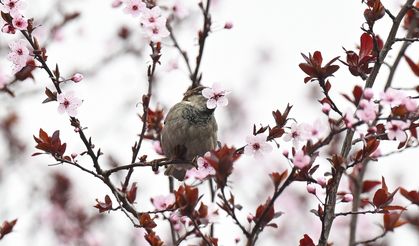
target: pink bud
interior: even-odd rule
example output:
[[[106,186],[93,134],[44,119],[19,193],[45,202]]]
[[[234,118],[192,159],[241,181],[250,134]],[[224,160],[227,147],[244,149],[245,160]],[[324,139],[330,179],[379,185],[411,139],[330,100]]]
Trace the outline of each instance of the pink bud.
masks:
[[[319,185],[323,188],[326,186],[327,182],[326,183],[326,178],[323,176],[316,179],[316,180]]]
[[[226,22],[224,26],[224,29],[232,29],[233,27],[233,23],[231,22]]]
[[[323,103],[322,106],[322,112],[326,114],[330,114],[329,113],[331,109],[331,107],[329,103]]]
[[[250,224],[252,220],[253,222],[254,216],[251,214],[250,214],[247,216],[247,220]]]
[[[349,194],[345,194],[342,199],[342,202],[351,202],[353,199],[353,195],[348,193]]]
[[[372,99],[374,94],[373,90],[371,88],[367,88],[365,89],[363,95],[364,93],[364,98],[368,100]]]
[[[79,127],[75,127],[74,130],[74,132],[79,133],[80,132],[80,128]]]
[[[121,0],[114,0],[112,3],[112,7],[115,8],[116,8],[122,5],[123,1]]]
[[[71,80],[77,83],[83,80],[83,78],[84,78],[82,74],[78,73],[74,74],[71,78]]]
[[[283,150],[282,154],[287,158],[288,158],[289,152],[288,150]]]
[[[310,183],[311,184],[308,184],[306,188],[307,188],[308,193],[313,194],[315,195],[316,193],[316,188],[314,184]]]
[[[71,156],[72,159],[74,159],[79,155],[76,153],[72,153]]]

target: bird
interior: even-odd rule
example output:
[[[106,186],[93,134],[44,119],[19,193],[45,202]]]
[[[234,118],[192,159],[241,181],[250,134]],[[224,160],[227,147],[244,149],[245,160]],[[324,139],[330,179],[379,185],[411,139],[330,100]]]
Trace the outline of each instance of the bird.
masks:
[[[182,164],[169,164],[165,171],[165,175],[173,177],[180,181],[184,181],[187,170],[193,167],[192,163],[197,157],[202,156],[207,152],[215,149],[217,145],[217,134],[218,126],[214,114],[215,108],[211,109],[207,108],[207,99],[202,94],[202,90],[207,87],[202,86],[198,86],[193,88],[189,88],[184,94],[182,101],[171,107],[165,119],[163,128],[161,134],[161,145],[164,155],[170,160],[176,160]],[[180,162],[185,160],[185,164]]]

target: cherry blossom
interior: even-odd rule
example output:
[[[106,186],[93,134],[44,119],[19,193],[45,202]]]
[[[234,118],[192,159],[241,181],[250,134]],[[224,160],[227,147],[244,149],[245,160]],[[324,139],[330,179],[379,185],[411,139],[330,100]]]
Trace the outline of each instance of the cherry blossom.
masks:
[[[318,119],[311,125],[306,125],[306,132],[308,136],[309,139],[317,140],[321,139],[323,134],[325,130],[325,124],[319,119]]]
[[[11,25],[7,23],[2,27],[2,31],[3,33],[14,34],[16,33],[16,28]]]
[[[22,0],[5,0],[1,2],[3,2],[3,5],[0,5],[1,12],[2,11],[6,13],[10,13],[11,16],[15,16],[20,14],[20,12],[25,6],[25,2]]]
[[[173,5],[172,8],[174,14],[177,18],[182,19],[186,17],[189,13],[188,9],[187,8],[184,3],[184,0],[175,0]]]
[[[406,108],[409,112],[417,112],[418,108],[418,105],[415,100],[408,97],[404,97],[402,100],[402,103]]]
[[[22,30],[26,30],[26,29],[28,26],[28,21],[22,16],[15,16],[12,21],[13,26],[17,29]]]
[[[210,152],[208,152],[203,156],[205,157],[199,157],[197,160],[198,167],[197,168],[193,168],[187,171],[186,176],[189,178],[194,178],[199,180],[203,180],[207,177],[213,175],[215,175],[215,169],[207,162],[205,158],[207,158],[210,156]]]
[[[356,112],[356,116],[361,120],[365,122],[370,122],[374,120],[376,118],[377,114],[377,106],[373,101],[369,101],[364,99],[362,99],[359,104],[359,108]]]
[[[77,83],[83,80],[84,76],[82,74],[78,73],[74,74],[71,78],[72,81],[76,83]]]
[[[401,142],[402,142],[406,141],[407,137],[407,134],[403,131],[406,129],[410,126],[410,122],[406,122],[398,120],[391,120],[389,123],[388,121],[385,128],[388,130],[387,135],[390,140],[394,140],[395,139]]]
[[[166,196],[164,196],[162,195],[151,198],[151,201],[154,207],[159,211],[167,209],[167,208],[175,202],[175,198],[174,194],[173,195],[172,193]]]
[[[285,132],[283,140],[287,142],[292,140],[294,148],[295,147],[299,147],[299,143],[304,141],[307,140],[307,125],[303,124],[297,125],[297,123],[293,123],[291,126],[290,132],[288,133],[286,133]]]
[[[380,104],[384,106],[384,105],[397,106],[401,103],[403,98],[405,97],[401,91],[390,88],[388,88],[385,92],[381,92],[380,95],[380,100],[381,98]]]
[[[154,23],[147,26],[143,25],[143,31],[145,34],[146,38],[155,43],[159,42],[170,34],[166,26],[166,19],[164,18],[158,18]]]
[[[26,66],[26,62],[27,62],[30,56],[29,55],[29,50],[26,46],[26,41],[22,39],[9,44],[9,46],[11,50],[9,54],[8,55],[8,59],[13,62],[14,66],[13,68],[13,72],[17,72],[21,70],[22,68]]]
[[[125,13],[130,14],[135,17],[140,15],[146,8],[146,4],[143,1],[139,0],[127,0],[126,3],[127,4],[124,10]]]
[[[228,105],[228,100],[226,96],[230,93],[230,92],[226,90],[218,83],[214,83],[211,88],[206,88],[202,91],[202,95],[206,98],[208,99],[207,102],[207,108],[209,109],[213,109],[217,107],[218,106],[222,107]]]
[[[164,23],[164,25],[166,21],[165,17],[162,17],[162,12],[159,6],[156,6],[151,9],[147,8],[145,8],[142,12],[142,14],[140,18],[140,22],[142,26],[146,27],[150,27],[154,25],[159,21]]]
[[[82,101],[78,98],[75,96],[73,91],[69,91],[69,92],[59,94],[57,97],[58,104],[59,102],[58,112],[62,114],[62,113],[67,112],[68,116],[75,117],[77,114],[77,110],[80,105],[81,105]]]
[[[295,166],[301,169],[308,165],[309,164],[311,159],[310,158],[308,155],[305,155],[304,151],[300,150],[295,153],[293,162],[294,166]]]
[[[255,135],[248,136],[246,139],[247,144],[244,149],[244,154],[248,155],[252,155],[256,158],[258,158],[262,157],[264,152],[268,153],[272,151],[272,146],[266,142],[266,136],[265,136],[261,134],[254,136]]]

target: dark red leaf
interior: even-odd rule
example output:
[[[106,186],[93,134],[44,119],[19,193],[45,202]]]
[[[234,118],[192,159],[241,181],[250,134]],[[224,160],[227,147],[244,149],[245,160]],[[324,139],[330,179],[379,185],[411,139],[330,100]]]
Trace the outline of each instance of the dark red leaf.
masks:
[[[299,246],[315,246],[315,245],[312,239],[306,234],[304,234],[304,236],[299,242]]]

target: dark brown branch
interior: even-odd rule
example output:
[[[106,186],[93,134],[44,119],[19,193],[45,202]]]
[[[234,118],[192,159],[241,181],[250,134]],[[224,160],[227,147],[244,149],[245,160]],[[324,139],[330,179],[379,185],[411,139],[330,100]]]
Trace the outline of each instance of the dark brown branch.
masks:
[[[190,217],[189,218],[191,221],[195,229],[198,233],[200,236],[208,246],[212,246],[212,245],[208,240],[208,239],[202,232],[199,228],[199,226],[194,219],[195,218]]]
[[[376,241],[379,239],[384,237],[387,233],[387,231],[383,231],[383,233],[369,240],[361,241],[355,243],[354,245],[367,245]]]
[[[335,217],[342,216],[352,215],[369,214],[386,213],[386,211],[384,210],[370,210],[366,211],[355,211],[347,212],[337,213],[336,212]]]
[[[266,218],[270,209],[273,207],[276,200],[282,193],[294,180],[294,174],[296,173],[297,169],[294,167],[289,175],[280,188],[274,192],[272,199],[271,199],[261,215],[256,222],[255,225],[252,230],[248,239],[247,246],[251,246],[255,245],[257,239],[259,234],[263,229],[262,223]]]
[[[170,37],[173,43],[173,44],[178,51],[182,57],[187,67],[189,74],[189,76],[192,80],[193,74],[193,73],[189,60],[186,50],[185,52],[180,46],[174,33],[173,29],[170,24],[169,21],[167,21],[166,26],[170,34]]]
[[[209,34],[211,27],[211,17],[209,12],[211,3],[211,0],[207,0],[206,2],[206,6],[204,7],[202,1],[199,5],[202,11],[204,20],[203,27],[202,31],[200,31],[198,37],[199,45],[199,49],[198,54],[196,60],[196,66],[191,78],[192,82],[192,87],[197,87],[200,83],[200,76],[201,78],[199,71],[203,55],[205,44],[205,42]]]
[[[227,214],[231,216],[235,222],[238,227],[239,225],[239,227],[245,236],[248,238],[250,237],[250,234],[244,227],[238,219],[235,213],[235,207],[231,206],[225,194],[225,187],[222,187],[221,190],[221,197],[223,201],[223,203],[227,206],[226,209],[228,209]]]
[[[143,141],[147,126],[147,122],[149,105],[152,93],[152,88],[156,66],[159,63],[160,51],[152,42],[150,45],[152,52],[151,56],[152,60],[152,65],[149,66],[147,71],[148,81],[148,88],[147,95],[143,95],[143,114],[141,118],[143,123],[141,131],[138,142],[135,142],[133,149],[132,160],[131,158],[131,163],[134,163],[136,160]],[[126,176],[122,187],[123,191],[128,187],[131,176],[135,168],[130,168]],[[144,100],[144,97],[148,98]]]
[[[411,42],[407,41],[404,41],[400,49],[394,62],[390,67],[390,71],[385,85],[384,91],[391,86],[396,70],[400,62],[408,47],[410,46]],[[410,38],[414,32],[414,31],[416,27],[416,22],[417,18],[412,18],[412,22],[406,35],[406,38]]]

